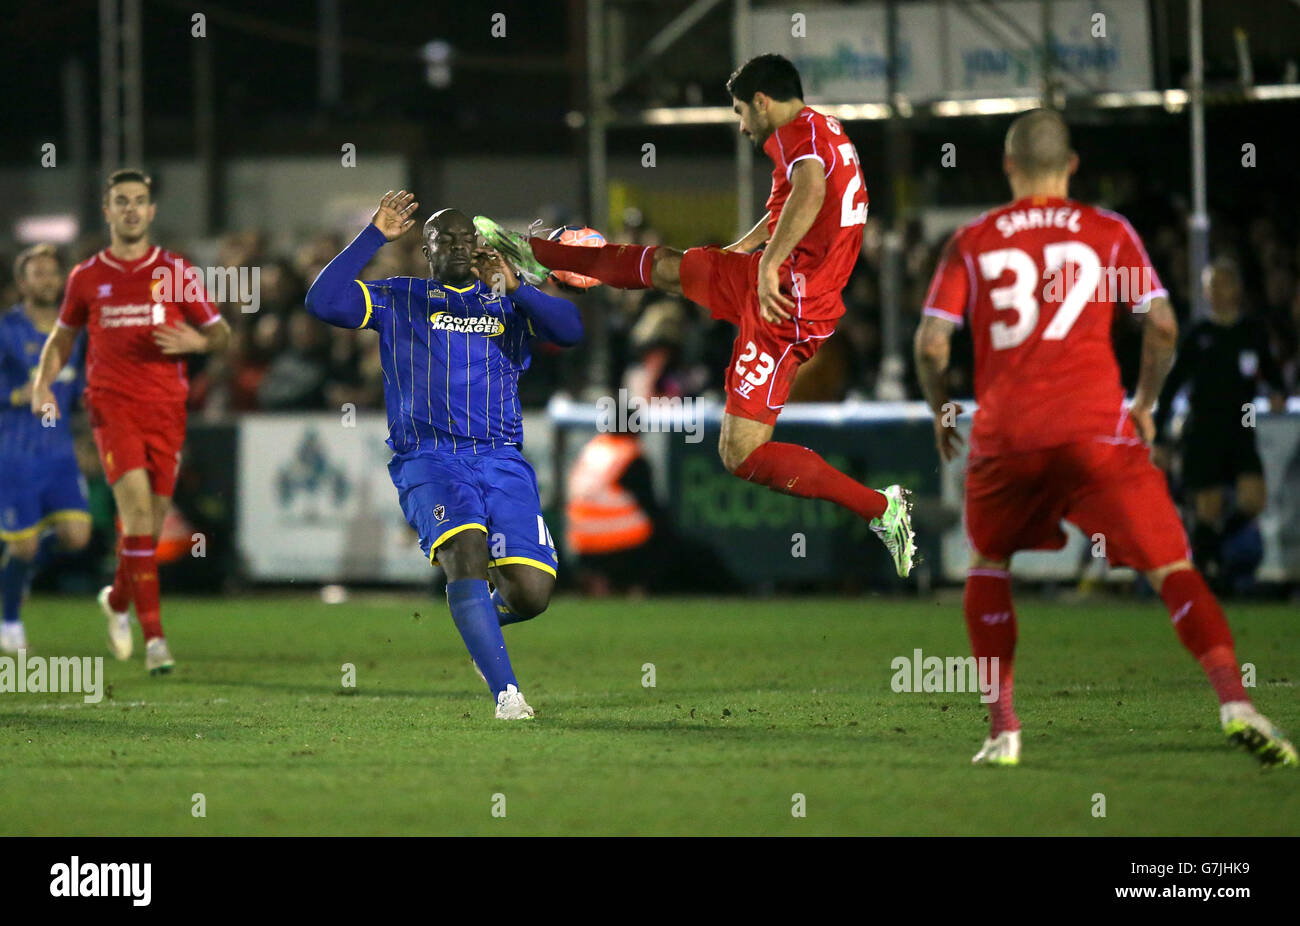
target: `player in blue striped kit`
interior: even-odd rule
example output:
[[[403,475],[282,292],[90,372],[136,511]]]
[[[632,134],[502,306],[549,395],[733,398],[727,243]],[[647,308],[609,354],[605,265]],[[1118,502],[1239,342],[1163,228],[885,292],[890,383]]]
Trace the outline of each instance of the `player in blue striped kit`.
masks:
[[[524,719],[534,715],[518,688],[500,629],[503,624],[530,619],[545,610],[554,586],[558,559],[541,511],[535,474],[519,450],[523,435],[516,382],[529,363],[533,339],[571,347],[583,337],[577,306],[522,283],[499,254],[477,247],[476,231],[467,216],[451,208],[434,213],[424,226],[424,249],[432,279],[401,277],[365,282],[355,279],[381,246],[412,229],[417,201],[406,191],[387,193],[369,224],[320,274],[307,293],[306,307],[313,316],[338,327],[373,329],[380,337],[392,458],[389,467],[405,515],[427,556],[446,571],[448,601],[454,622],[496,702],[498,719]],[[488,589],[489,568],[497,590]]]
[[[84,384],[84,338],[77,342],[67,365],[51,388],[64,415],[33,415],[30,406],[31,382],[47,335],[54,327],[65,281],[55,248],[38,244],[25,250],[16,258],[14,274],[24,301],[0,314],[0,539],[5,546],[0,558],[0,603],[4,616],[0,628],[0,651],[14,652],[28,645],[20,609],[45,534],[52,531],[60,548],[71,551],[85,547],[90,537],[91,518],[87,510],[86,485],[78,467],[68,411],[74,407]]]

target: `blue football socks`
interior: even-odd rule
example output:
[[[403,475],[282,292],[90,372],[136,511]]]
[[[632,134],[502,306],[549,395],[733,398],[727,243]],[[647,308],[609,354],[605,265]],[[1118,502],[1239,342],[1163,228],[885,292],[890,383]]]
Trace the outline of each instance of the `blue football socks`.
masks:
[[[499,587],[492,592],[491,599],[496,610],[499,626],[525,621],[531,619],[519,615],[511,610],[508,604],[502,595]]]
[[[32,563],[6,552],[0,565],[0,606],[2,606],[3,621],[7,623],[20,621],[20,609]]]
[[[518,686],[508,657],[497,614],[486,579],[461,579],[447,583],[446,593],[453,620],[472,658],[486,679],[494,698],[510,684]]]

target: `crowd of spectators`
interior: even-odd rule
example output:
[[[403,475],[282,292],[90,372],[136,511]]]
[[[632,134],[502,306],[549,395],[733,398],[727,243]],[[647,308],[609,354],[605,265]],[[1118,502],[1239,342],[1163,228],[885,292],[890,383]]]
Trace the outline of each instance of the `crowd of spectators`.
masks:
[[[918,324],[929,282],[950,229],[927,238],[918,220],[902,231],[899,256],[902,299],[897,363],[886,362],[881,288],[886,256],[884,222],[874,217],[868,220],[860,259],[844,294],[846,313],[834,336],[801,371],[789,401],[840,401],[846,399],[920,399],[920,392],[912,366],[910,336]],[[617,360],[608,386],[641,384],[649,373],[663,394],[720,394],[735,328],[710,319],[707,312],[677,299],[640,292],[602,293],[609,307],[611,345]],[[1216,215],[1212,224],[1211,255],[1234,257],[1242,268],[1246,311],[1260,316],[1270,331],[1271,349],[1282,367],[1290,393],[1296,393],[1300,375],[1300,240],[1284,231],[1285,216],[1253,215],[1243,221]],[[1184,326],[1192,312],[1186,213],[1166,202],[1120,206],[1137,227]],[[1141,327],[1118,312],[1113,332],[1125,384],[1133,388],[1140,354]],[[948,387],[954,397],[974,394],[972,351],[968,332],[962,328],[955,337]],[[628,226],[621,241],[655,243],[653,231]]]
[[[336,410],[351,402],[358,410],[383,408],[383,380],[378,338],[322,325],[302,310],[309,283],[346,243],[339,234],[319,233],[286,250],[273,248],[259,231],[238,231],[221,238],[214,263],[222,267],[260,267],[259,307],[247,313],[237,301],[219,306],[235,332],[229,352],[192,362],[191,411],[213,419],[240,412]],[[520,381],[525,406],[539,407],[556,390],[590,397],[626,387],[639,394],[721,396],[735,328],[711,319],[704,308],[658,293],[597,288],[586,293],[568,292],[583,309],[589,335],[588,345],[563,354],[542,347],[536,352],[531,373]],[[926,236],[916,221],[901,234],[902,315],[899,326],[900,367],[886,363],[881,310],[886,228],[873,216],[866,227],[861,258],[844,294],[846,314],[834,336],[800,374],[791,402],[918,398],[919,392],[911,366],[910,341],[945,234]],[[1300,372],[1300,244],[1278,218],[1263,213],[1240,223],[1215,216],[1210,253],[1235,257],[1243,271],[1247,309],[1264,319],[1290,392],[1295,393]],[[1142,236],[1176,308],[1185,320],[1191,308],[1186,216],[1162,202],[1157,207],[1125,209]],[[362,275],[368,279],[429,273],[417,236],[410,235],[381,250]],[[949,391],[956,396],[973,395],[969,336],[962,330],[955,341]],[[1116,343],[1128,386],[1135,375],[1140,333],[1136,325],[1116,324]],[[611,240],[647,244],[660,241],[654,229],[633,209],[625,226],[609,235]],[[103,243],[87,242],[68,257],[82,258]],[[11,280],[3,293],[6,306],[18,300]]]

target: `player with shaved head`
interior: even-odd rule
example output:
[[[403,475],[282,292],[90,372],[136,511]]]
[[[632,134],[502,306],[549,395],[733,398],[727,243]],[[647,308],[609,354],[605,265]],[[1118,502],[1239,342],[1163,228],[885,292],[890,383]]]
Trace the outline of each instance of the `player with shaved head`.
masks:
[[[1060,115],[1053,110],[1041,109],[1032,111],[1017,119],[1007,133],[1005,144],[1005,155],[1019,177],[1035,180],[1051,177],[1066,178],[1077,169],[1077,155],[1071,150],[1068,129]]]
[[[1000,765],[1019,764],[1022,729],[1013,704],[1013,665],[1018,630],[1008,567],[1019,550],[1060,549],[1067,541],[1059,522],[1070,521],[1092,539],[1102,538],[1108,560],[1140,570],[1166,603],[1175,633],[1204,669],[1220,703],[1220,724],[1227,735],[1266,764],[1297,765],[1297,750],[1269,720],[1255,710],[1243,687],[1231,632],[1216,599],[1189,559],[1187,538],[1162,474],[1151,462],[1148,445],[1156,432],[1151,414],[1173,360],[1177,331],[1173,310],[1138,236],[1121,215],[1068,199],[1069,180],[1079,165],[1060,114],[1042,108],[1017,117],[1007,134],[1002,163],[1015,199],[959,229],[947,244],[927,295],[915,340],[917,373],[932,411],[938,452],[945,461],[957,456],[961,440],[945,381],[954,329],[969,324],[974,348],[976,409],[966,475],[965,520],[972,557],[963,600],[966,623],[975,657],[997,661],[998,696],[989,706],[990,733],[973,762]],[[1127,403],[1110,337],[1112,318],[1120,301],[1143,318],[1142,363],[1135,396]]]
[[[520,691],[505,646],[501,626],[533,618],[547,608],[555,582],[558,557],[542,514],[535,475],[520,451],[523,433],[517,385],[537,340],[571,347],[582,338],[582,326],[576,306],[522,282],[497,253],[478,246],[474,224],[457,209],[441,209],[424,223],[422,251],[429,265],[429,278],[400,276],[371,282],[356,279],[381,246],[411,230],[418,202],[405,190],[384,195],[369,225],[320,274],[305,297],[309,313],[334,326],[377,331],[380,340],[392,461],[388,465],[403,511],[430,562],[445,569],[450,614],[494,700],[497,719],[528,719],[534,714]]]

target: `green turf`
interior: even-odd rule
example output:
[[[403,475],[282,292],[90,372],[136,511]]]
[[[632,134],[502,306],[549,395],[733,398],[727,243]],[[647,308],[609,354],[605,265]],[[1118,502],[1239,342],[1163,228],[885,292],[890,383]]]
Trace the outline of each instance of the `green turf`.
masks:
[[[1292,768],[1264,771],[1222,738],[1212,693],[1155,602],[1021,603],[1017,693],[1026,753],[1019,769],[972,768],[968,763],[984,734],[984,709],[974,694],[894,693],[890,661],[919,647],[928,655],[965,655],[967,645],[958,602],[866,599],[665,599],[638,602],[559,599],[542,619],[506,629],[521,687],[539,714],[534,722],[499,723],[441,604],[427,598],[375,595],[332,606],[301,596],[165,601],[176,674],[150,679],[143,669],[141,645],[131,663],[104,662],[112,696],[92,706],[75,694],[0,694],[0,832],[55,834],[602,834],[1300,834],[1300,778]],[[1241,658],[1257,666],[1256,704],[1284,728],[1300,729],[1294,682],[1300,673],[1294,608],[1244,604],[1230,609]],[[32,651],[47,655],[106,654],[93,601],[37,597],[26,609]],[[356,689],[341,688],[342,664],[356,665]],[[791,816],[795,793],[806,796],[806,818]],[[657,686],[642,687],[644,663],[654,663]],[[206,818],[190,813],[195,793],[206,797]],[[505,817],[492,816],[494,794],[505,794]],[[1106,795],[1106,817],[1092,815],[1098,793]]]

